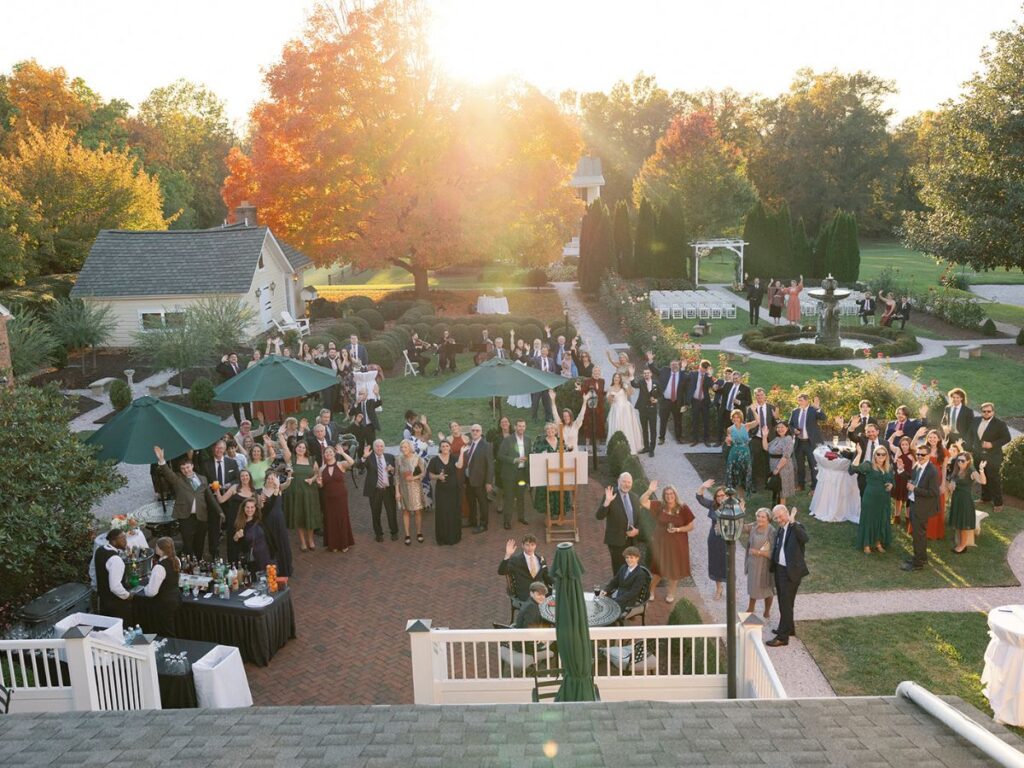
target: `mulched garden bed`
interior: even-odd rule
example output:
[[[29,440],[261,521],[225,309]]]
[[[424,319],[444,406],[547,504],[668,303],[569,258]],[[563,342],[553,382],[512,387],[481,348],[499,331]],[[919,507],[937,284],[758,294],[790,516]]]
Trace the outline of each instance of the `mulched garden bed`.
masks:
[[[86,354],[86,371],[81,370],[81,357],[76,355],[69,361],[69,365],[63,368],[53,368],[32,377],[29,382],[32,386],[41,386],[50,382],[58,382],[63,389],[86,389],[91,382],[110,377],[125,380],[125,369],[135,369],[134,381],[138,382],[150,376],[154,371],[144,366],[137,360],[132,358],[127,350],[121,349],[99,350],[96,355],[96,365],[94,369],[91,352]]]
[[[936,334],[939,338],[950,339],[973,339],[986,338],[980,331],[968,330],[951,324],[920,311],[914,311],[911,315],[908,325],[921,327]],[[1002,337],[1003,333],[998,335]]]
[[[100,406],[100,402],[88,397],[80,396],[77,397],[69,396],[65,398],[75,407],[75,412],[72,418],[76,418]]]

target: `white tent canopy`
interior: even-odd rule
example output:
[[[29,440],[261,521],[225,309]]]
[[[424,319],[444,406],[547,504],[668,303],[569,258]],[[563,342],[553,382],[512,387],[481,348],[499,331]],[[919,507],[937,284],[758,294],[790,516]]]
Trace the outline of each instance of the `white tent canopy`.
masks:
[[[738,256],[738,269],[736,273],[736,283],[742,283],[744,272],[744,246],[748,244],[741,239],[720,238],[695,241],[689,244],[694,248],[694,284],[699,286],[699,273],[700,259],[710,254],[713,250],[722,249],[730,250]]]

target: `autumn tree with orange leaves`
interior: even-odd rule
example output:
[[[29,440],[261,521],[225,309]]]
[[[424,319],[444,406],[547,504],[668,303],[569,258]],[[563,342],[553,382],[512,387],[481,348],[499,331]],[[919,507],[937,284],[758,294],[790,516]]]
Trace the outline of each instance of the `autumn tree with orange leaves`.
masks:
[[[341,14],[322,4],[312,14],[302,37],[287,44],[280,60],[265,76],[269,97],[252,110],[250,149],[231,149],[223,195],[229,211],[247,199],[259,208],[261,221],[323,265],[346,262],[362,267],[398,266],[412,274],[418,294],[426,294],[429,272],[458,263],[501,258],[531,265],[553,261],[579,222],[583,206],[567,184],[582,147],[578,133],[553,103],[529,85],[509,82],[493,89],[470,91],[459,89],[436,72],[427,47],[425,18],[419,2],[383,0],[372,7]]]

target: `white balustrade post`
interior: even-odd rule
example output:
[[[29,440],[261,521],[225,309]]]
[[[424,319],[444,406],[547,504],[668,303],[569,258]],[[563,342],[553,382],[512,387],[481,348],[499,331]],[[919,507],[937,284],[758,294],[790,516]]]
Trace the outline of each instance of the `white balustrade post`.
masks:
[[[738,652],[738,669],[737,674],[739,686],[738,698],[757,698],[757,694],[753,687],[753,681],[757,662],[755,648],[756,637],[760,637],[765,620],[754,613],[741,614],[741,620],[737,630]]]
[[[132,646],[135,650],[143,652],[146,657],[138,671],[140,691],[140,709],[161,709],[162,705],[159,686],[155,646],[151,641],[143,635],[135,638]]]
[[[412,671],[415,704],[433,704],[440,703],[435,700],[435,665],[431,632],[432,621],[428,619],[420,619],[407,621],[407,630],[410,640]]]
[[[77,711],[95,711],[99,707],[93,671],[91,644],[88,639],[88,633],[76,626],[69,629],[64,633],[63,638],[69,674],[72,697],[72,710]]]

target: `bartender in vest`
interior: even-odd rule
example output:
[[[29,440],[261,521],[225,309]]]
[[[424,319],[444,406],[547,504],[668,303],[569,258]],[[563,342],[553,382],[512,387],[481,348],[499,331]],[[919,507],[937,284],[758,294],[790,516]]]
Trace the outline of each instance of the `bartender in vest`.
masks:
[[[138,612],[145,620],[141,622],[145,630],[154,632],[161,637],[175,637],[175,618],[181,603],[179,584],[180,562],[176,555],[173,540],[169,537],[161,537],[156,540],[154,547],[158,561],[154,566],[144,589],[139,596],[140,603]]]
[[[107,535],[107,543],[96,550],[94,558],[99,606],[98,610],[101,615],[122,619],[126,627],[132,625],[133,617],[132,596],[126,586],[125,580],[126,572],[125,563],[119,554],[127,547],[127,537],[122,529],[111,529]]]

